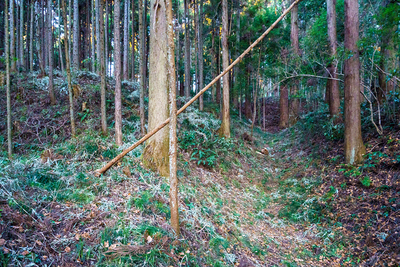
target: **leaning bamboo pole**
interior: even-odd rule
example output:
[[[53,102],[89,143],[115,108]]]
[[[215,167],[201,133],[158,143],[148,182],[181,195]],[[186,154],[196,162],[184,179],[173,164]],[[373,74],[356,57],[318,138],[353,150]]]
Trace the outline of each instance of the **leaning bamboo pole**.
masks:
[[[238,63],[259,43],[273,30],[276,26],[291,10],[294,6],[298,4],[301,0],[295,0],[269,28],[252,44],[233,62],[215,78],[206,86],[201,90],[191,99],[182,107],[177,111],[177,116],[181,113],[200,97],[203,94],[214,84],[218,81],[234,67]],[[128,153],[140,145],[164,127],[170,122],[170,118],[169,118],[149,132],[139,140],[131,146],[123,151],[113,159],[100,169],[95,171],[97,175],[100,175],[107,171],[108,169],[116,163]]]

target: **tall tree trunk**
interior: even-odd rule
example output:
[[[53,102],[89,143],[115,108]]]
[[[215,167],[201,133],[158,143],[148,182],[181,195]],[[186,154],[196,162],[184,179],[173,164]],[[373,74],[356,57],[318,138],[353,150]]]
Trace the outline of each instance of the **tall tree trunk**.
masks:
[[[104,43],[105,51],[103,55],[105,58],[105,75],[107,78],[108,68],[108,61],[109,47],[108,43],[109,31],[109,5],[108,0],[105,0],[105,6],[106,18],[106,22],[104,28]]]
[[[95,55],[95,16],[95,10],[94,6],[95,0],[91,0],[91,71],[93,72],[97,71],[95,69],[96,56]]]
[[[366,152],[363,142],[361,132],[360,98],[360,70],[359,51],[357,45],[359,37],[359,9],[357,0],[345,0],[345,50],[352,55],[347,57],[346,57],[344,65],[345,109],[345,144],[344,148],[345,154],[345,160],[347,164],[353,164],[363,162],[363,156]]]
[[[174,230],[177,238],[180,233],[179,223],[178,200],[178,188],[177,165],[177,132],[176,127],[177,123],[176,88],[175,63],[174,60],[174,31],[172,7],[172,0],[166,0],[167,33],[168,44],[167,45],[167,50],[168,60],[167,58],[168,74],[170,112],[169,155],[170,165],[169,163],[170,186],[170,199],[171,221],[171,225]]]
[[[62,53],[61,42],[61,25],[59,25],[59,43],[58,48],[59,46],[59,52],[60,64],[62,73],[64,73],[64,66]],[[58,0],[58,17],[61,22],[61,16],[60,12],[61,8],[60,4],[60,0]]]
[[[238,58],[241,52],[239,48],[240,46],[240,0],[236,0],[237,4],[236,9],[236,40],[235,57]],[[239,65],[236,65],[234,69],[234,79],[235,87],[238,88],[238,86],[236,86],[236,83],[238,83],[239,75]],[[239,115],[241,118],[241,102],[238,101],[239,109]],[[239,93],[237,98],[238,100],[240,99],[241,100]],[[238,90],[241,91],[241,89]]]
[[[213,77],[216,77],[220,72],[220,40],[219,35],[216,35],[217,40],[216,41],[216,46],[217,50],[216,55],[216,76]],[[221,82],[220,80],[216,82],[216,100],[217,104],[221,106]],[[219,27],[217,27],[218,32],[219,31]]]
[[[114,3],[114,54],[115,74],[114,72],[116,86],[115,84],[115,134],[116,144],[121,147],[122,143],[122,116],[121,93],[121,53],[120,23],[120,0],[115,0]]]
[[[181,87],[181,82],[180,63],[181,52],[180,33],[180,28],[179,26],[176,30],[176,36],[177,50],[175,54],[176,54],[176,69],[177,91],[177,95],[180,95],[181,93],[180,89]],[[176,6],[175,7],[176,12],[177,16],[177,21],[178,25],[181,25],[180,14],[180,1],[175,1]]]
[[[139,65],[140,79],[140,92],[139,109],[141,125],[141,132],[143,136],[146,132],[145,127],[145,114],[144,103],[145,81],[146,71],[145,62],[145,26],[144,28],[145,13],[144,0],[138,0],[139,6],[138,13],[139,11],[139,41],[140,47],[139,51],[140,55]]]
[[[49,93],[50,101],[51,105],[55,105],[56,103],[54,92],[53,83],[53,40],[52,19],[52,8],[51,6],[52,0],[48,0],[47,5],[48,13],[47,24],[48,28],[47,33],[48,31],[48,49],[49,53],[48,57],[49,63]]]
[[[203,0],[199,0],[200,2],[199,17],[200,15],[199,26],[199,36],[198,47],[199,55],[198,53],[199,59],[199,90],[202,90],[204,86],[204,76],[203,72],[204,68],[203,67],[204,63],[203,54]],[[202,94],[199,98],[199,110],[203,112],[204,105],[203,96]]]
[[[150,17],[151,21],[150,34],[150,73],[157,73],[157,75],[150,75],[149,80],[149,114],[148,123],[150,131],[166,120],[169,116],[168,99],[168,66],[167,49],[168,44],[167,31],[167,26],[165,5],[165,1],[151,0],[150,5]],[[169,134],[167,128],[163,128],[149,139],[146,144],[143,154],[143,159],[145,166],[159,172],[163,176],[169,176]]]
[[[330,45],[330,50],[331,56],[334,61],[328,66],[329,74],[332,79],[327,81],[327,89],[326,91],[329,96],[328,100],[330,113],[330,117],[335,117],[339,116],[340,108],[340,102],[339,81],[337,80],[338,76],[336,66],[337,66],[336,62],[337,54],[337,44],[336,21],[336,0],[327,0],[327,14],[328,34]]]
[[[105,59],[104,48],[105,44],[104,31],[104,19],[101,19],[99,21],[100,34],[99,38],[100,54],[99,53],[100,59],[100,64],[101,86],[101,126],[103,135],[107,135],[107,129],[106,102],[106,68]],[[103,18],[103,10],[105,2],[105,0],[99,0],[99,18]]]
[[[125,0],[124,3],[124,29],[123,52],[123,80],[128,80],[129,69],[128,66],[129,66],[128,61],[128,51],[129,42],[128,38],[129,26],[129,0]]]
[[[37,21],[36,19],[36,30],[37,28],[36,35],[36,46],[38,58],[40,71],[41,71],[41,75],[43,76],[45,75],[43,55],[42,52],[42,48],[43,38],[40,37],[41,32],[42,34],[39,18]],[[38,9],[40,15],[40,6],[38,6],[39,10]],[[41,20],[41,17],[40,19]]]
[[[229,75],[223,75],[223,94],[222,117],[222,121],[220,131],[220,136],[227,138],[230,138],[230,113],[229,100],[230,100],[229,95]],[[229,65],[229,59],[228,36],[228,5],[227,0],[222,0],[222,56],[223,70],[227,69]]]
[[[288,99],[288,90],[286,85],[281,85],[280,88],[280,99],[279,104],[280,114],[280,118],[279,127],[282,129],[284,129],[288,127],[289,121]]]
[[[131,39],[132,49],[131,60],[132,68],[131,77],[132,81],[135,81],[135,29],[134,25],[135,17],[135,2],[136,1],[132,0],[132,4],[131,2],[132,8],[132,19],[131,28],[132,34]]]
[[[185,96],[187,100],[190,98],[190,90],[191,84],[190,79],[191,81],[190,74],[190,45],[189,26],[190,28],[188,9],[188,1],[190,0],[184,0],[184,7],[185,27],[185,77]]]
[[[99,21],[100,23],[99,5],[99,1],[101,0],[95,0],[95,13],[96,15],[95,28],[96,26],[95,31],[96,49],[96,61],[95,65],[96,73],[100,74],[100,46],[99,42],[100,30]],[[118,20],[119,22],[119,17]]]
[[[79,60],[79,49],[78,51],[79,43],[79,2],[78,0],[74,0],[74,14],[73,33],[73,69],[76,70],[74,71],[79,70],[80,61]]]
[[[85,22],[85,30],[84,35],[85,41],[85,45],[84,49],[85,53],[84,58],[86,62],[84,65],[85,68],[89,70],[90,70],[90,61],[87,60],[90,58],[91,36],[91,34],[90,27],[91,29],[90,19],[91,15],[90,2],[92,1],[88,0],[86,1],[85,14],[86,19]]]
[[[20,19],[19,26],[20,24],[19,35],[19,68],[23,68],[24,66],[24,44],[23,40],[24,22],[24,0],[20,0]]]
[[[194,10],[193,18],[194,38],[194,43],[193,41],[194,47],[194,51],[195,49],[194,56],[194,60],[195,76],[195,80],[194,82],[196,91],[195,89],[195,91],[196,95],[199,90],[199,86],[198,67],[198,63],[199,65],[198,58],[199,60],[198,54],[199,52],[198,41],[199,43],[198,32],[199,17],[198,12],[198,0],[194,0],[193,2]]]
[[[8,152],[8,156],[10,160],[12,157],[13,150],[12,143],[12,125],[11,104],[10,81],[10,65],[9,58],[10,60],[9,45],[9,32],[8,23],[9,21],[8,16],[8,12],[9,10],[11,16],[13,6],[10,2],[10,8],[8,5],[8,0],[5,0],[5,9],[4,13],[5,23],[4,35],[5,43],[5,51],[6,77],[6,81],[7,113],[7,136]],[[11,0],[12,3],[15,0]],[[11,18],[10,20],[10,25],[11,23]]]
[[[297,58],[300,57],[299,41],[299,37],[298,14],[298,5],[296,5],[292,8],[291,13],[291,44],[293,51],[295,55],[295,59],[297,62]],[[291,91],[290,93],[293,97],[290,103],[289,122],[292,125],[296,123],[298,118],[299,112],[299,100],[297,95],[298,93],[299,81],[296,79],[293,83],[291,87]],[[294,1],[296,0],[292,0],[292,4]]]
[[[10,0],[10,21],[9,19],[10,25],[10,30],[9,28],[10,36],[10,49],[11,67],[11,72],[15,72],[16,70],[16,63],[14,59],[15,57],[15,38],[14,19],[14,0]]]
[[[72,12],[73,0],[69,0],[68,10],[69,14],[68,19],[68,27],[70,31],[70,33],[68,37],[69,47],[69,58],[71,61],[72,57],[72,24],[72,18],[73,14]]]
[[[47,52],[47,48],[45,40],[47,39],[46,34],[47,27],[45,23],[45,7],[46,3],[45,0],[41,0],[41,14],[40,18],[41,18],[40,24],[41,22],[40,28],[41,26],[41,50],[43,62],[43,67],[44,69],[43,74],[45,74],[45,70],[48,66]]]
[[[70,118],[71,124],[71,134],[73,137],[76,135],[75,122],[73,104],[73,96],[72,83],[70,67],[69,47],[68,42],[69,31],[68,29],[66,6],[65,0],[61,0],[62,2],[63,15],[64,25],[64,33],[65,33],[64,37],[66,64],[66,68],[68,85],[69,97]]]
[[[215,20],[212,21],[211,36],[211,65],[212,77],[216,77],[218,75],[217,70],[217,57],[215,39],[215,34],[216,36],[215,29]],[[214,85],[213,85],[211,93],[212,101],[215,102],[219,103],[220,102],[216,101],[216,97],[217,85],[219,82],[218,82]]]
[[[31,3],[30,8],[31,6],[30,13],[30,43],[29,48],[30,46],[29,57],[30,71],[33,72],[33,58],[34,48],[33,44],[34,34],[33,28],[34,22],[34,1],[31,0]]]

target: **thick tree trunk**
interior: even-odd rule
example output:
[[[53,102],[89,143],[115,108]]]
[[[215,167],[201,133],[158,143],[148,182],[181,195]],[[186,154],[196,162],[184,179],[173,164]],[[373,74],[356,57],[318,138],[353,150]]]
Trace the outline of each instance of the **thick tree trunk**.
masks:
[[[73,33],[73,68],[75,71],[79,69],[80,62],[79,59],[79,48],[78,50],[79,44],[79,2],[78,0],[74,0],[74,14]]]
[[[123,80],[128,80],[129,72],[129,67],[128,69],[129,64],[128,61],[129,41],[128,37],[129,27],[129,0],[125,0],[124,5],[124,33],[123,50],[124,48],[123,57]]]
[[[12,157],[13,150],[12,143],[12,124],[11,103],[10,80],[10,68],[9,37],[8,33],[9,33],[8,23],[9,21],[8,16],[8,12],[9,10],[11,16],[12,10],[12,5],[11,3],[9,8],[8,4],[8,0],[5,0],[5,10],[4,15],[5,27],[4,31],[5,47],[5,53],[6,75],[6,80],[7,114],[7,134],[8,156],[10,160]],[[10,1],[13,2],[13,0]],[[8,10],[7,12],[5,11]],[[11,20],[10,23],[11,25]]]
[[[335,60],[328,67],[329,75],[332,79],[327,81],[327,86],[326,91],[329,96],[328,100],[330,113],[330,117],[338,117],[340,110],[340,97],[338,76],[336,68],[337,64],[335,64],[336,59],[337,55],[337,44],[336,21],[336,0],[327,0],[327,14],[328,34],[330,45],[330,49],[331,57]]]
[[[141,132],[143,136],[146,132],[145,127],[145,114],[144,103],[145,81],[146,72],[145,61],[145,29],[144,24],[145,15],[144,0],[138,0],[139,6],[138,13],[139,11],[139,41],[140,47],[139,51],[140,55],[139,65],[140,83],[139,111],[140,115],[141,127]]]
[[[73,104],[73,98],[72,83],[70,67],[69,48],[68,41],[67,39],[69,35],[67,19],[66,5],[65,0],[61,0],[62,2],[64,26],[64,34],[65,32],[64,38],[65,50],[67,79],[68,83],[69,99],[70,114],[71,128],[71,134],[73,137],[76,135],[75,122]]]
[[[30,47],[29,55],[30,63],[29,61],[30,67],[30,71],[33,72],[33,58],[34,48],[33,44],[34,34],[33,28],[34,22],[34,2],[32,2],[30,6],[31,7],[30,18],[30,42],[29,49]]]
[[[222,117],[222,121],[220,131],[219,133],[221,137],[230,138],[230,128],[229,97],[229,75],[223,75],[223,94]],[[228,68],[229,64],[229,59],[228,36],[228,5],[227,0],[222,0],[222,38],[223,68],[224,70]]]
[[[166,0],[167,33],[168,39],[167,52],[168,58],[167,62],[168,70],[170,112],[169,153],[170,196],[171,225],[174,230],[177,238],[180,234],[178,204],[179,203],[178,196],[178,192],[177,161],[177,131],[176,127],[177,123],[176,88],[175,64],[174,59],[174,31],[172,7],[172,0]]]
[[[24,32],[23,34],[24,28],[24,0],[20,0],[20,18],[19,27],[20,25],[19,32],[19,68],[23,68],[24,66],[24,43],[23,38]]]
[[[204,77],[203,70],[204,72],[203,46],[203,0],[200,0],[200,5],[199,14],[200,18],[199,27],[199,40],[198,45],[199,55],[198,53],[199,59],[199,90],[203,89],[204,85]],[[204,105],[203,96],[202,94],[199,98],[199,110],[203,112]]]
[[[280,118],[279,127],[282,129],[284,129],[288,127],[289,121],[288,99],[288,90],[286,85],[282,85],[284,86],[280,86],[280,99],[279,104],[280,114]]]
[[[148,118],[149,132],[169,118],[168,97],[168,67],[167,48],[168,44],[167,31],[166,10],[165,1],[151,0],[150,5],[150,19],[151,17],[150,28],[150,73],[157,73],[157,75],[150,75],[149,80],[149,118]],[[143,154],[143,159],[145,166],[160,173],[161,176],[169,176],[169,137],[168,129],[164,128],[150,138],[147,142]]]
[[[103,135],[107,135],[107,126],[106,103],[106,68],[105,59],[104,48],[105,44],[104,31],[104,20],[100,19],[99,23],[100,33],[99,39],[100,53],[100,64],[101,86],[101,126]],[[105,2],[105,0],[99,0],[99,14],[100,18],[103,18],[103,10]]]
[[[187,100],[190,98],[190,90],[191,84],[190,79],[191,81],[190,68],[190,46],[189,25],[190,25],[189,21],[188,6],[188,1],[190,0],[184,0],[184,7],[185,27],[185,77],[185,96]]]
[[[366,151],[362,140],[361,129],[360,100],[360,68],[359,53],[357,45],[359,37],[359,8],[357,0],[345,0],[345,50],[352,55],[347,57],[346,57],[344,65],[345,101],[345,144],[344,148],[345,154],[345,160],[347,164],[353,164],[363,162],[363,156]]]
[[[55,105],[56,103],[54,92],[53,83],[53,40],[52,19],[52,11],[51,13],[52,8],[51,6],[52,0],[48,0],[47,4],[48,14],[48,19],[47,17],[48,25],[48,31],[47,29],[48,35],[48,49],[49,53],[48,57],[49,63],[49,86],[48,88],[51,105]]]
[[[115,0],[114,3],[114,58],[115,70],[114,74],[115,78],[115,134],[116,144],[121,147],[122,144],[122,116],[121,93],[121,50],[120,25],[119,27],[120,21],[120,0]]]
[[[295,5],[291,11],[291,45],[297,61],[297,57],[300,57],[299,41],[299,37],[298,14],[298,5]],[[299,112],[299,100],[297,94],[298,92],[299,82],[296,78],[291,86],[291,90],[290,94],[295,97],[293,97],[290,103],[289,118],[289,123],[292,125],[296,123],[298,118]],[[296,0],[292,0],[293,3]]]

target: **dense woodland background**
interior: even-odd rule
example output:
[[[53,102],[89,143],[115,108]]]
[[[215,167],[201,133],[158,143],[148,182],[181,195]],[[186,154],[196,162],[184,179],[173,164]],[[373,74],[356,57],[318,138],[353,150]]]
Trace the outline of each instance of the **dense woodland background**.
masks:
[[[0,260],[5,265],[75,265],[124,266],[128,265],[251,266],[399,266],[400,260],[400,2],[396,0],[303,0],[296,4],[290,0],[233,1],[195,0],[6,0],[0,3],[0,112]],[[169,118],[171,123],[135,149],[106,172],[98,173],[105,164]],[[251,45],[291,6],[289,13],[221,79],[214,80]],[[211,82],[211,87],[176,119],[175,112]]]

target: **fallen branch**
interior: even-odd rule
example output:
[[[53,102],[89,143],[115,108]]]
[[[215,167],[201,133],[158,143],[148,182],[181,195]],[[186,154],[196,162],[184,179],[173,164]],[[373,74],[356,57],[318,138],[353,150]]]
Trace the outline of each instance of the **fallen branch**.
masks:
[[[290,11],[294,6],[298,4],[301,0],[295,0],[271,26],[252,44],[232,63],[228,67],[206,86],[200,91],[189,101],[181,108],[177,112],[177,116],[181,113],[194,102],[203,94],[214,84],[218,81],[234,67],[238,63],[259,43],[272,31],[275,27]],[[133,145],[126,149],[100,169],[95,171],[97,175],[101,175],[122,158],[128,153],[137,147],[148,139],[164,127],[170,122],[170,118],[169,118],[148,133]]]

